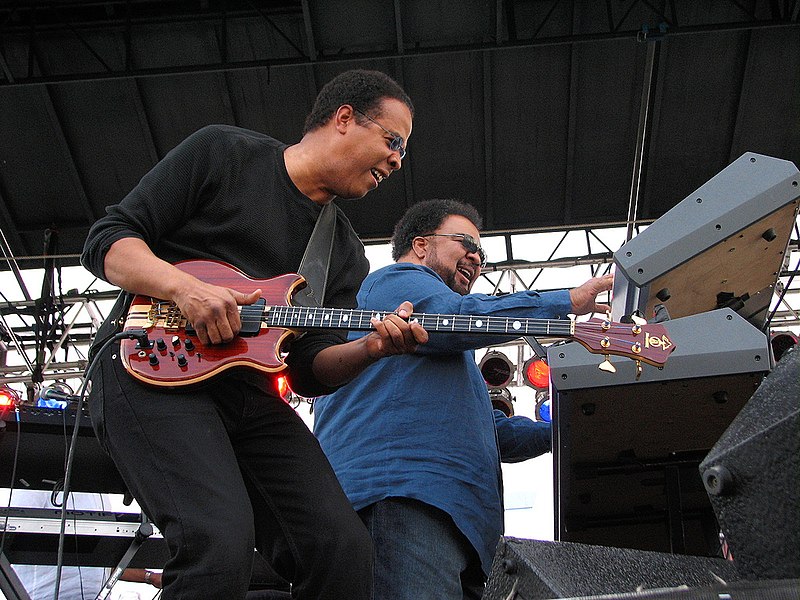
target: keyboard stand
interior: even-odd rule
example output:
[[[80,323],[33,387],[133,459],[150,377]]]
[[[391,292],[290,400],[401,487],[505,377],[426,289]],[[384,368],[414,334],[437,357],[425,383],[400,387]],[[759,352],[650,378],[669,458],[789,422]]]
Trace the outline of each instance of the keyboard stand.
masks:
[[[146,539],[150,537],[154,532],[152,524],[148,521],[147,517],[143,515],[143,521],[136,532],[132,541],[129,547],[94,600],[106,600],[114,587],[121,577],[135,555]]]

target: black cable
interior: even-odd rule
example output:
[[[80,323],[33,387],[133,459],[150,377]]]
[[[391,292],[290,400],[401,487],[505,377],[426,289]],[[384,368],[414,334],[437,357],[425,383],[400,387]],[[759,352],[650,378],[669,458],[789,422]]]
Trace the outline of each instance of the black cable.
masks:
[[[7,532],[9,516],[16,477],[16,472],[18,464],[19,453],[21,433],[21,426],[19,412],[19,408],[15,403],[15,410],[17,426],[17,437],[15,447],[14,456],[11,479],[6,515],[4,520],[2,536],[0,536],[0,555],[2,555]]]
[[[61,508],[64,502],[59,502],[58,497],[59,493],[63,491],[64,479],[59,479],[53,483],[53,488],[51,492],[50,499],[51,505],[57,508]]]
[[[114,342],[124,339],[138,339],[145,342],[142,346],[148,345],[147,332],[143,329],[136,329],[115,334],[104,343],[95,354],[91,363],[87,366],[82,384],[79,390],[75,422],[67,460],[67,465],[65,473],[61,512],[55,588],[53,599],[58,600],[63,562],[64,546],[68,499],[70,491],[70,483],[80,423],[80,419],[88,385],[94,370],[98,363],[98,359]]]

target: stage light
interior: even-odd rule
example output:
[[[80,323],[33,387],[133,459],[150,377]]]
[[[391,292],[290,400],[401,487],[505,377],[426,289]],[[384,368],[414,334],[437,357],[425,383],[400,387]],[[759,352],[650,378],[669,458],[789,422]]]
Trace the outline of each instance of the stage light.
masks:
[[[493,409],[497,409],[504,413],[506,417],[510,417],[514,415],[513,397],[511,396],[511,392],[506,388],[495,388],[493,389],[489,389],[489,394]]]
[[[7,386],[2,386],[0,389],[0,410],[8,408],[13,408],[20,400],[18,392],[12,389]]]
[[[784,353],[796,346],[799,338],[794,334],[788,331],[775,331],[770,334],[770,343],[775,361],[776,363],[780,360]]]
[[[276,389],[279,395],[284,401],[289,402],[292,393],[289,385],[287,377],[284,375],[280,375],[276,377],[275,382]]]
[[[549,391],[545,390],[537,390],[536,393],[535,416],[537,421],[551,422],[552,418],[551,409],[551,401]]]
[[[491,389],[495,389],[504,388],[510,384],[513,378],[515,369],[514,365],[503,353],[496,351],[489,351],[484,355],[479,364],[480,371],[487,385]]]
[[[524,363],[522,370],[523,380],[524,384],[538,390],[545,390],[549,389],[550,367],[543,358],[534,355]]]

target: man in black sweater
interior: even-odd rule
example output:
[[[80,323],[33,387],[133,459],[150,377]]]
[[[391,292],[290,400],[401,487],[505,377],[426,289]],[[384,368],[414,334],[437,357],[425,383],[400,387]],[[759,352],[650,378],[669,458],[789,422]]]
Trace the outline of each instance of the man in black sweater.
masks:
[[[295,598],[368,598],[371,590],[371,546],[368,533],[351,508],[317,442],[297,414],[254,371],[217,376],[201,389],[168,393],[136,381],[123,370],[118,343],[100,355],[89,404],[99,440],[109,452],[134,496],[167,539],[171,556],[163,572],[164,598],[243,598],[248,588],[254,546],[291,586]],[[371,71],[346,71],[327,84],[317,97],[300,142],[290,146],[262,134],[229,126],[208,126],[193,134],[164,157],[118,205],[111,206],[89,233],[81,261],[90,271],[129,292],[174,301],[189,320],[203,344],[225,344],[241,330],[238,306],[258,300],[261,289],[248,294],[202,281],[172,266],[178,260],[205,258],[228,262],[253,278],[262,279],[296,271],[321,208],[336,197],[361,198],[400,167],[412,126],[413,107],[405,92],[385,74]],[[292,344],[287,362],[293,389],[308,397],[330,392],[382,357],[411,351],[428,336],[421,326],[405,322],[413,307],[406,302],[381,321],[373,321],[375,332],[349,344],[333,333],[308,333]],[[351,308],[368,267],[363,248],[345,215],[336,207],[337,225],[323,306]],[[122,297],[97,337],[106,340],[127,307]]]

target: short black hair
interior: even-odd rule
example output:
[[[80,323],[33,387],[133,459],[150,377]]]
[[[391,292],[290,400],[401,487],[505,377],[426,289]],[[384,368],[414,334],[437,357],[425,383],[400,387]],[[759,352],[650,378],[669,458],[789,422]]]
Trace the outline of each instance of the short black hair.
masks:
[[[448,216],[455,215],[464,217],[471,221],[479,231],[482,226],[482,218],[476,209],[471,205],[455,199],[432,199],[420,202],[410,207],[397,223],[391,240],[392,248],[392,258],[396,261],[411,249],[414,238],[424,234],[435,232]]]
[[[375,110],[385,98],[392,98],[403,102],[409,109],[413,118],[414,110],[413,105],[409,97],[397,82],[383,72],[366,70],[351,70],[340,74],[326,84],[319,93],[305,122],[303,135],[326,124],[338,108],[346,103],[366,113]],[[378,112],[375,116],[381,116]]]

